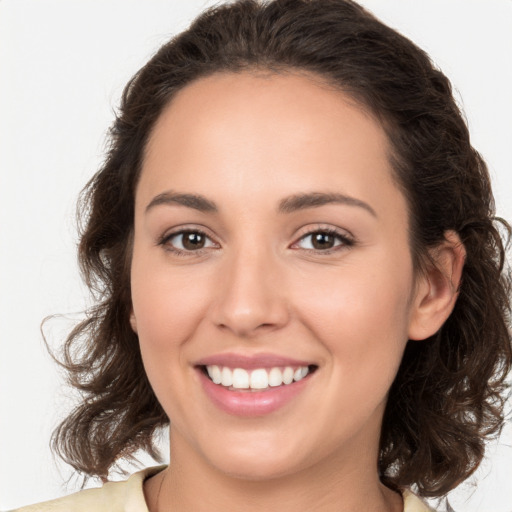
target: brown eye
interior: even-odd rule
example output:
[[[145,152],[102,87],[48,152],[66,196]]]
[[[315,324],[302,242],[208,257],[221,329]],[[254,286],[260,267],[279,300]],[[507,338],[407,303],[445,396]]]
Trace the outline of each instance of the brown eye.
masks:
[[[311,235],[311,241],[313,248],[321,250],[324,249],[329,249],[334,247],[336,241],[334,236],[328,233],[318,232],[320,233],[315,233]]]
[[[177,253],[182,252],[192,252],[211,247],[215,247],[216,245],[206,234],[200,231],[193,231],[181,231],[170,235],[162,240],[161,244],[165,246],[170,250]]]
[[[181,235],[182,237],[182,244],[184,249],[189,250],[195,250],[203,248],[205,245],[205,238],[206,238],[203,234],[195,232],[186,232]]]
[[[334,249],[352,246],[354,243],[351,239],[337,232],[326,231],[324,230],[310,232],[310,233],[303,236],[296,244],[299,248],[314,251],[325,252]]]

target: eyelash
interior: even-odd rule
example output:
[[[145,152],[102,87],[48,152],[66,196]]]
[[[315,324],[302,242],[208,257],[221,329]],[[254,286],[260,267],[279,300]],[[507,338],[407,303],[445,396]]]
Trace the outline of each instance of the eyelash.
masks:
[[[171,245],[170,242],[173,238],[187,234],[194,234],[202,236],[206,239],[212,241],[211,237],[206,234],[203,230],[195,228],[194,229],[190,228],[191,229],[183,229],[167,234],[163,235],[159,241],[158,240],[158,245],[162,246],[168,251],[172,253],[177,256],[183,257],[198,256],[202,254],[206,248],[201,248],[197,250],[186,250],[180,249]]]
[[[316,234],[322,234],[331,236],[341,242],[331,248],[322,250],[320,249],[301,249],[308,252],[313,251],[317,254],[328,255],[341,250],[349,248],[355,245],[355,240],[350,236],[335,229],[331,228],[315,228],[302,235],[297,241],[292,244],[292,247],[297,245],[301,241],[305,240],[306,238]],[[211,238],[202,229],[182,229],[178,231],[166,234],[159,239],[158,245],[163,247],[168,251],[177,256],[183,257],[198,256],[202,255],[205,250],[209,249],[208,247],[195,250],[185,250],[174,247],[169,243],[173,238],[187,234],[196,234],[204,237],[215,244]]]
[[[322,234],[331,236],[339,241],[340,243],[331,248],[322,250],[318,249],[302,249],[308,251],[313,251],[317,254],[324,255],[328,255],[338,251],[352,247],[356,244],[354,238],[333,228],[316,228],[312,230],[307,232],[300,237],[297,242],[294,242],[293,246],[297,245],[301,241],[316,234]]]

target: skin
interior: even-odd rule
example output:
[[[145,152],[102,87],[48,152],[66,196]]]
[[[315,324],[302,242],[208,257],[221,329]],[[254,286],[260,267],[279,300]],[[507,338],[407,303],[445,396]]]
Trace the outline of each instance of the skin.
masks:
[[[406,199],[392,178],[387,137],[378,122],[343,94],[304,74],[263,75],[249,72],[241,74],[218,74],[196,81],[180,91],[160,117],[150,138],[136,192],[135,225],[132,267],[132,327],[138,334],[145,368],[156,395],[171,420],[170,439],[172,462],[168,469],[145,482],[145,493],[150,511],[254,510],[299,511],[399,511],[403,508],[401,497],[381,484],[377,474],[378,440],[387,396],[408,339],[424,339],[438,330],[453,308],[464,255],[456,235],[451,233],[434,254],[439,265],[420,275],[414,272],[409,244]],[[227,352],[246,354],[271,353],[310,361],[319,366],[302,392],[280,410],[255,418],[239,418],[220,410],[204,395],[194,363],[204,357]],[[297,194],[336,193],[358,200],[278,212],[281,201]],[[169,192],[202,195],[217,206],[217,211],[202,211],[175,202],[154,200]],[[178,232],[183,229],[203,231],[207,237],[203,249],[184,251]],[[310,234],[335,230],[333,249],[314,249]]]

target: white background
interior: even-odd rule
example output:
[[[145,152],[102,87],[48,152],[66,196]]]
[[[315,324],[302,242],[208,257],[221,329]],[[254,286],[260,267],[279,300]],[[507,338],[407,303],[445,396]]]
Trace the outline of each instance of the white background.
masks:
[[[44,348],[39,330],[41,319],[52,313],[78,313],[84,306],[87,295],[80,282],[76,265],[74,207],[78,192],[102,161],[104,135],[126,81],[170,35],[183,30],[198,12],[212,1],[195,0],[0,0],[0,437],[0,511],[76,491],[76,482],[64,485],[71,472],[54,461],[47,445],[52,429],[71,407],[73,393],[63,386],[63,380]],[[474,146],[486,157],[494,182],[499,214],[512,220],[512,0],[366,0],[361,2],[383,19],[422,46],[452,80],[468,118]],[[489,447],[489,460],[477,474],[478,487],[467,483],[451,494],[452,506],[459,512],[512,512],[512,427],[507,425],[500,444]],[[70,321],[60,320],[51,323],[50,343],[58,346]]]

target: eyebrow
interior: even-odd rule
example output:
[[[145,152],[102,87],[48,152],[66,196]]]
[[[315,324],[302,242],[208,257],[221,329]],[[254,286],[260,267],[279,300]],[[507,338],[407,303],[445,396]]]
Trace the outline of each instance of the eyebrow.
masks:
[[[197,210],[202,212],[217,213],[218,209],[215,203],[200,195],[184,193],[176,193],[169,191],[156,195],[146,207],[146,212],[159,205],[171,205],[176,204]]]
[[[297,194],[284,199],[280,202],[278,210],[282,213],[291,213],[298,210],[323,206],[329,204],[339,204],[363,208],[373,216],[377,218],[377,215],[375,211],[370,205],[363,201],[353,197],[338,193],[332,193],[312,192],[314,193]]]
[[[378,217],[375,211],[368,203],[353,197],[338,193],[313,192],[293,195],[280,201],[278,208],[278,212],[283,213],[292,213],[299,210],[318,207],[330,204],[339,204],[363,208],[373,216]],[[173,205],[177,204],[183,206],[207,213],[217,213],[219,210],[216,204],[212,201],[201,195],[185,193],[176,193],[171,191],[167,191],[156,196],[152,199],[146,208],[146,212],[159,205]]]

